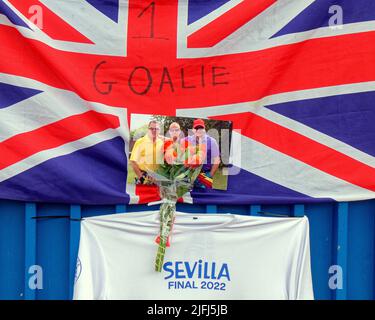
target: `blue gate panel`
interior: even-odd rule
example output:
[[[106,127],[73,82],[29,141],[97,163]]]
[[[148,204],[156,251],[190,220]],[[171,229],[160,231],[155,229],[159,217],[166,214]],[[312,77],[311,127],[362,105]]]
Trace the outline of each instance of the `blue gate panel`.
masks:
[[[24,295],[23,287],[24,285],[24,253],[25,231],[25,225],[24,221],[25,217],[25,212],[24,205],[21,203],[8,201],[0,201],[0,299],[23,299]]]
[[[36,290],[37,294],[37,299],[66,299],[69,294],[69,233],[70,221],[66,218],[57,218],[60,217],[69,216],[70,210],[70,206],[66,205],[37,205],[38,216],[37,225],[37,264],[43,267],[43,290]],[[56,218],[42,218],[47,216],[56,216]]]
[[[374,248],[375,212],[375,203],[370,201],[358,202],[349,204],[349,216],[348,251],[348,299],[374,299]]]
[[[335,211],[333,206],[329,204],[315,204],[306,206],[306,214],[309,220],[310,228],[310,245],[311,255],[312,275],[314,283],[314,290],[316,298],[323,299],[333,299],[333,291],[328,286],[329,275],[328,273],[329,267],[335,263],[333,256],[334,251],[333,244],[333,220],[335,215]]]

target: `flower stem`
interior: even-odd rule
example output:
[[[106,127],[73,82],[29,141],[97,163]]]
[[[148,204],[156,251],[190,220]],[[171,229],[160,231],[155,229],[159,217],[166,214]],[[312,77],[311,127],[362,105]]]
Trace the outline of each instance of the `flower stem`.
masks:
[[[167,240],[171,231],[175,215],[176,207],[176,202],[171,201],[167,202],[161,204],[159,213],[160,215],[160,240],[157,252],[155,263],[155,271],[160,272],[162,271],[164,260],[166,248]]]

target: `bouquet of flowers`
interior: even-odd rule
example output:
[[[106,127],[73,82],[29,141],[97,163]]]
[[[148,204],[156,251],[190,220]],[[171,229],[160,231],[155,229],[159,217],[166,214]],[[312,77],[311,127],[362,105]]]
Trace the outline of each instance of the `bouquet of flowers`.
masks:
[[[155,264],[155,271],[161,272],[164,260],[166,247],[169,246],[169,240],[175,217],[176,205],[177,200],[188,192],[192,190],[194,182],[201,170],[205,155],[205,145],[201,144],[194,145],[186,140],[179,141],[167,140],[164,144],[164,163],[160,165],[156,172],[150,173],[156,183],[159,187],[159,191],[162,202],[160,209],[160,232],[157,238],[158,247]]]

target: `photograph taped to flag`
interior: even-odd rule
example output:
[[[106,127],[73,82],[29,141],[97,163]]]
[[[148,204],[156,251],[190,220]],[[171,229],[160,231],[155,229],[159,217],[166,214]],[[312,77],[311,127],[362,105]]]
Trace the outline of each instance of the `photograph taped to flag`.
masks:
[[[131,114],[129,153],[130,165],[128,169],[127,183],[139,185],[153,185],[155,180],[160,181],[167,181],[172,179],[187,170],[200,167],[199,174],[194,182],[194,188],[199,190],[212,189],[227,190],[228,169],[230,165],[231,135],[232,126],[230,121],[224,121],[183,117],[176,117],[157,115]]]

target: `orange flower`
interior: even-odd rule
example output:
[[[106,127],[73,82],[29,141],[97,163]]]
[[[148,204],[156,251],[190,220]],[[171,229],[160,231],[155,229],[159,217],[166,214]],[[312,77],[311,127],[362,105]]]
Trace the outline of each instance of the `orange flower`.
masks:
[[[173,148],[169,148],[165,153],[164,157],[165,161],[169,164],[174,164],[176,162],[177,156],[177,151]]]
[[[190,145],[191,145],[189,141],[187,140],[182,140],[180,144],[180,148],[183,153]]]
[[[164,154],[169,148],[173,147],[173,140],[168,140],[164,142],[163,148]]]

